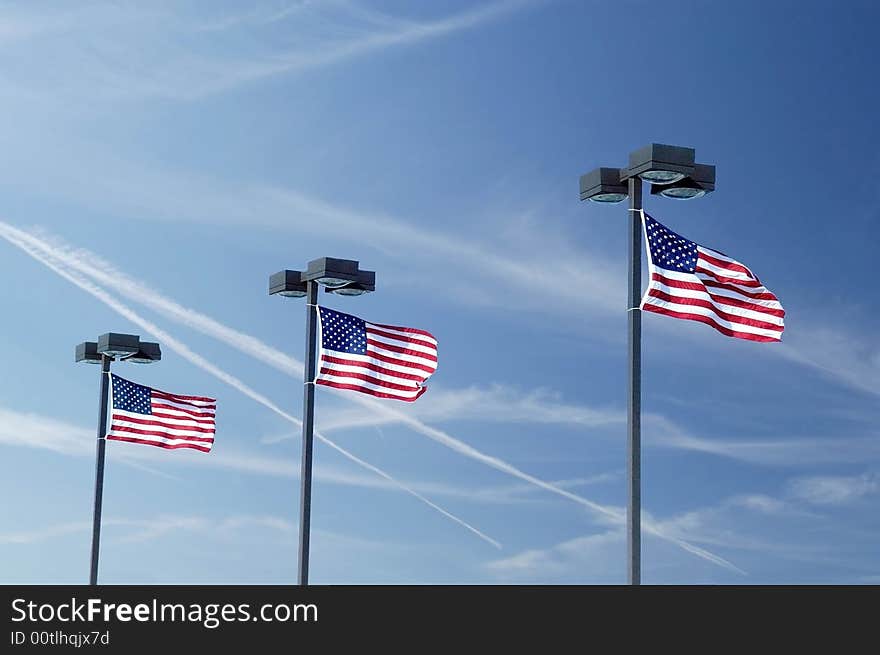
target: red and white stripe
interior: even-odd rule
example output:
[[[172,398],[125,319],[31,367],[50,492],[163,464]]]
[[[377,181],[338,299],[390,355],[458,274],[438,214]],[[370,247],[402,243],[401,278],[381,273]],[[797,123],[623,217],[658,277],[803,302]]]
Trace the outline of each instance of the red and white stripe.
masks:
[[[152,445],[168,449],[189,448],[209,453],[214,443],[216,400],[211,398],[179,395],[151,389],[151,414],[143,414],[116,409],[112,410],[110,429],[105,437],[109,440],[113,440]]]
[[[428,389],[422,385],[436,370],[438,361],[437,339],[427,331],[411,328],[365,322],[366,334],[366,355],[359,355],[321,348],[319,355],[319,370],[315,382],[319,384],[336,388],[359,391],[381,398],[389,398],[412,402]]]
[[[702,246],[697,246],[698,258],[694,273],[670,271],[653,265],[646,234],[646,243],[649,257],[650,283],[640,305],[641,309],[677,318],[702,322],[731,337],[763,342],[780,341],[784,328],[785,311],[776,296],[761,284],[760,280],[746,266],[723,254]]]

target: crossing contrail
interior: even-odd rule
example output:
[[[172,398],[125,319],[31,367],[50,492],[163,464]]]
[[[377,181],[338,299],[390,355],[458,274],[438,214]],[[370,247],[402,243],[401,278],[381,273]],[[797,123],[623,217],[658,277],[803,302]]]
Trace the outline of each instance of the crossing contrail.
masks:
[[[54,262],[49,254],[38,252],[28,244],[18,240],[14,233],[10,233],[7,225],[0,221],[0,235],[32,257],[79,288],[88,293],[139,327],[157,338],[166,346],[188,361],[282,417],[298,426],[302,425],[301,420],[284,411],[263,395],[255,391],[239,379],[216,366],[161,328],[143,317],[98,286],[74,273],[64,270]],[[313,435],[327,445],[352,461],[389,481],[443,515],[467,529],[485,541],[499,549],[502,545],[476,528],[397,480],[387,473],[350,452],[315,430]]]
[[[224,325],[209,316],[185,307],[147,286],[139,283],[89,251],[47,241],[31,233],[0,222],[0,235],[24,250],[25,245],[61,262],[98,282],[114,289],[123,295],[191,328],[213,337],[273,367],[299,379],[303,378],[304,367],[302,362],[275,349],[257,338]],[[364,396],[331,390],[341,397],[388,417],[462,455],[549,492],[568,499],[617,524],[625,523],[626,515],[615,508],[597,503],[535,477],[500,459],[482,452],[466,443],[401,411]],[[725,559],[693,544],[668,534],[652,521],[642,519],[642,525],[646,532],[668,541],[701,558],[741,574],[747,574]]]

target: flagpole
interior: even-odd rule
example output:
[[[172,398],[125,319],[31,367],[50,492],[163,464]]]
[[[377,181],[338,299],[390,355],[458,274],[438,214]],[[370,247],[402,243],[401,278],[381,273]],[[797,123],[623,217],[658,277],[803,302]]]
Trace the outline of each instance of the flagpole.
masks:
[[[301,484],[299,530],[298,585],[308,586],[313,438],[318,318],[318,297],[319,285],[324,285],[327,291],[348,296],[357,296],[375,290],[375,271],[360,270],[359,261],[325,257],[310,261],[306,271],[282,270],[269,277],[269,295],[297,298],[306,297],[306,334],[302,436]]]
[[[316,355],[318,283],[312,279],[305,283],[307,288],[306,323],[306,353],[304,379],[304,399],[303,408],[300,513],[299,526],[300,530],[298,576],[298,585],[308,586],[311,499],[313,446],[314,408],[315,397]]]
[[[628,492],[627,532],[628,584],[641,585],[641,489],[640,463],[641,355],[641,311],[639,307],[641,299],[642,194],[642,179],[634,174],[628,180],[630,234],[628,252],[629,267],[628,286],[628,362],[629,366],[627,427],[628,431],[627,456],[628,462],[627,478]]]
[[[97,585],[103,489],[106,439],[106,423],[108,406],[110,365],[113,358],[107,355],[101,355],[102,361],[100,392],[99,418],[97,432],[95,490],[93,516],[93,526],[91,552],[90,585]]]
[[[627,572],[629,585],[641,585],[641,476],[640,471],[641,449],[640,421],[641,403],[641,257],[644,215],[642,205],[643,179],[652,185],[651,193],[681,199],[700,197],[715,189],[715,166],[695,162],[695,152],[693,148],[653,143],[630,153],[628,166],[624,168],[600,167],[580,176],[580,200],[589,200],[600,203],[619,203],[629,196],[628,286],[627,322],[628,326],[627,471]]]

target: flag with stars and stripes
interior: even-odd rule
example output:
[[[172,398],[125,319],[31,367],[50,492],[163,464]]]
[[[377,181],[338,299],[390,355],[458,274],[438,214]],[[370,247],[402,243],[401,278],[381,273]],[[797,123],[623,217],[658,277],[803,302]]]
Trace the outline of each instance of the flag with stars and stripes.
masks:
[[[211,398],[173,394],[137,384],[111,373],[112,391],[111,425],[105,439],[152,445],[168,449],[189,448],[209,453],[214,443],[216,399]]]
[[[650,282],[641,302],[641,309],[677,318],[702,322],[728,336],[755,341],[781,341],[785,311],[776,296],[765,287],[749,268],[724,254],[691,241],[670,230],[647,214],[642,214],[649,264]]]
[[[437,368],[437,341],[429,332],[413,328],[371,323],[355,316],[320,307],[318,312],[321,335],[316,383],[340,389],[354,390],[382,398],[414,401],[428,389],[423,384]]]

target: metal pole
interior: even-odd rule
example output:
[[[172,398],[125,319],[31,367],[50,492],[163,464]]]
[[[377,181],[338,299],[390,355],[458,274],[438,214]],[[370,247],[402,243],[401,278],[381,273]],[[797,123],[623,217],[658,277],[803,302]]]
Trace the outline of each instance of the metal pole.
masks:
[[[106,424],[108,407],[109,385],[109,374],[112,358],[106,355],[102,355],[102,368],[101,372],[99,418],[97,432],[95,492],[93,515],[93,529],[91,551],[90,585],[96,585],[97,583],[102,503],[106,438]]]
[[[627,449],[628,471],[627,553],[628,557],[628,581],[630,585],[641,585],[641,543],[640,434],[641,374],[641,311],[638,307],[641,299],[641,290],[642,206],[642,181],[637,175],[628,179],[630,205],[629,218],[631,230],[628,251],[629,266],[628,287],[628,344],[629,348],[628,405],[627,421],[628,437]]]
[[[306,355],[305,364],[304,389],[301,476],[300,536],[299,549],[298,584],[302,586],[308,586],[311,494],[315,387],[314,382],[316,375],[316,353],[318,284],[314,281],[307,281]]]

